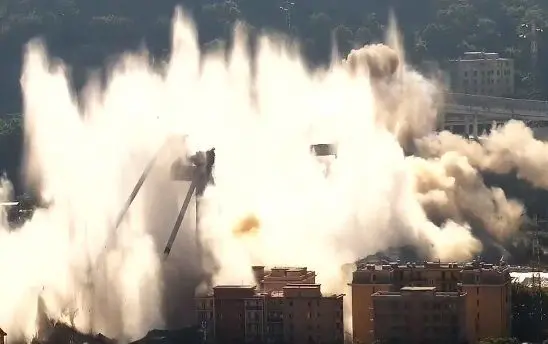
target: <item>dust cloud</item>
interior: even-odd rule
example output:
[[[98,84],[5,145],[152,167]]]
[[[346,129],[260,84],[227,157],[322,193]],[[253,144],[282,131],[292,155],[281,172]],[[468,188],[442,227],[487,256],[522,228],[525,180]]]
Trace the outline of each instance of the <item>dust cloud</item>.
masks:
[[[442,132],[438,135],[418,139],[416,145],[420,154],[427,157],[439,157],[449,152],[455,152],[467,158],[472,166],[480,170],[499,174],[516,173],[519,178],[527,181],[537,188],[548,189],[548,175],[544,172],[548,162],[548,143],[535,139],[532,130],[520,121],[512,120],[505,124],[494,127],[490,134],[481,137],[479,141],[468,140],[447,131]]]
[[[520,204],[507,200],[502,191],[485,187],[475,168],[481,167],[466,150],[445,157],[445,150],[426,150],[432,157],[405,157],[404,148],[431,133],[436,127],[443,93],[434,80],[427,80],[406,63],[395,25],[389,32],[386,45],[372,45],[352,52],[345,61],[336,61],[327,68],[309,72],[297,50],[274,36],[260,35],[253,70],[243,27],[236,28],[233,47],[225,60],[225,51],[200,52],[193,23],[179,11],[173,21],[172,55],[164,68],[152,69],[146,56],[127,55],[113,68],[106,86],[92,80],[79,99],[72,93],[64,65],[50,60],[43,44],[33,41],[27,47],[21,84],[23,89],[27,180],[50,205],[47,209],[37,209],[33,217],[18,230],[10,230],[4,218],[0,244],[0,268],[7,282],[0,287],[0,325],[12,336],[29,340],[36,332],[39,309],[49,318],[65,322],[83,331],[99,332],[116,338],[136,339],[151,328],[183,326],[191,321],[194,291],[204,283],[253,283],[252,265],[306,266],[316,271],[324,292],[344,293],[351,263],[373,252],[399,245],[415,245],[431,257],[446,260],[466,260],[481,251],[481,242],[473,236],[468,220],[471,216],[502,237],[515,232]],[[208,186],[200,203],[198,220],[191,208],[168,261],[159,258],[189,184],[169,180],[172,161],[212,147],[216,147],[215,184]],[[114,232],[115,218],[148,161],[157,153],[164,146],[148,179],[121,226]],[[320,143],[335,144],[337,157],[323,161],[312,155],[309,146]],[[200,236],[195,238],[195,222],[199,222]]]

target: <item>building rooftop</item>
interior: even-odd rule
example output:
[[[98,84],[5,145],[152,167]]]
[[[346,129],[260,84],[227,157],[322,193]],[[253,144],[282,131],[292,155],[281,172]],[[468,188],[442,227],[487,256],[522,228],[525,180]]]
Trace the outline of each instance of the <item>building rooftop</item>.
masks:
[[[321,285],[319,284],[295,284],[289,283],[283,288],[286,289],[316,289],[320,288]]]
[[[500,57],[499,53],[489,52],[465,52],[462,56],[457,59],[451,61],[468,61],[489,60],[511,60],[509,59]]]
[[[257,290],[255,286],[247,285],[220,285],[213,287],[213,292],[211,292],[206,295],[198,296],[198,299],[203,298],[220,297],[224,298],[229,297],[229,298],[250,297],[270,297],[274,298],[293,297],[306,297],[339,298],[344,297],[344,294],[323,294],[321,291],[321,284],[312,284],[290,283],[283,287],[283,290],[263,291]]]
[[[249,285],[221,285],[213,287],[213,295],[215,298],[232,299],[236,299],[253,297],[257,295],[256,287]]]
[[[277,270],[294,271],[292,272],[301,271],[307,271],[307,267],[282,267],[276,266],[278,267],[272,267],[271,270]]]
[[[436,287],[423,287],[407,286],[409,287],[404,287],[400,289],[400,291],[405,292],[434,292],[436,291]]]
[[[274,267],[269,270],[264,271],[263,282],[267,282],[270,280],[274,281],[275,280],[285,280],[292,279],[296,280],[308,278],[315,277],[315,271],[310,271],[305,267]]]
[[[255,286],[253,285],[220,285],[213,287],[213,289],[255,289]]]
[[[446,297],[457,297],[467,295],[461,291],[451,292],[441,292],[436,290],[436,287],[417,287],[409,286],[401,288],[399,291],[379,291],[373,294],[373,296],[391,296],[398,297],[402,296],[415,297],[419,295],[427,296]]]
[[[463,268],[465,264],[461,264],[454,262],[429,262],[427,261],[423,262],[408,262],[404,264],[397,262],[389,262],[360,264],[357,270],[385,270],[402,269],[413,268],[448,269],[453,269],[458,270]]]
[[[450,263],[434,262],[412,263],[402,264],[398,263],[366,264],[359,265],[353,273],[352,284],[370,284],[385,285],[400,284],[405,281],[410,280],[422,281],[425,277],[422,272],[426,273],[433,272],[441,274],[448,272],[448,281],[456,282],[460,282],[464,284],[478,284],[497,285],[506,283],[510,281],[508,265],[504,262],[496,265],[474,261],[469,263]],[[421,284],[424,286],[432,286],[430,285]]]
[[[446,262],[432,262],[427,261],[419,263],[413,262],[408,262],[404,264],[398,262],[386,263],[371,263],[358,265],[357,271],[364,270],[388,271],[402,269],[441,269],[448,270],[446,269],[457,270],[476,270],[507,271],[509,267],[505,264],[501,265],[497,265],[474,261],[466,263]]]

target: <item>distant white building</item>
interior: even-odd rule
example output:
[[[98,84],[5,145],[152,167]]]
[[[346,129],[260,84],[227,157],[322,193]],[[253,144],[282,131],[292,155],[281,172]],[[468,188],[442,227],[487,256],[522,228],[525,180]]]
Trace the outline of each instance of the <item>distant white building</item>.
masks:
[[[514,63],[513,59],[500,57],[498,53],[466,52],[461,58],[449,61],[449,69],[451,76],[451,89],[453,92],[460,93],[504,97],[512,97],[515,89],[514,78]]]
[[[532,286],[533,278],[538,278],[540,274],[541,284],[543,288],[548,288],[548,273],[544,272],[511,272],[510,275],[512,279],[512,282],[522,284],[526,286]]]

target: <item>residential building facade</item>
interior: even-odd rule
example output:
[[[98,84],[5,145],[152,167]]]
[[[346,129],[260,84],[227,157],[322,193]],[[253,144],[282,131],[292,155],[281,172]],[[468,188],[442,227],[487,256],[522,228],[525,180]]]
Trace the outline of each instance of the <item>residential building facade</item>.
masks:
[[[214,286],[212,294],[196,298],[196,310],[198,324],[202,324],[207,343],[293,343],[297,344],[318,343],[344,343],[343,308],[343,295],[322,295],[320,284],[306,283],[315,280],[315,273],[302,268],[275,268],[268,272],[254,267],[256,278],[260,282],[260,289],[253,286]],[[283,277],[287,279],[285,283],[281,283]]]
[[[449,61],[448,65],[451,77],[451,88],[453,92],[460,93],[501,97],[512,97],[515,91],[514,74],[514,63],[513,59],[505,58],[500,57],[498,53],[468,52],[458,59]]]
[[[435,287],[402,287],[400,291],[394,292],[379,291],[372,295],[373,304],[374,336],[377,341],[384,343],[435,344],[439,343],[458,344],[466,342],[465,326],[466,322],[465,313],[465,293],[461,290],[454,292],[438,292]]]
[[[476,262],[465,264],[430,262],[425,262],[421,264],[409,264],[401,265],[396,263],[379,265],[370,264],[359,267],[353,274],[352,288],[352,323],[354,343],[366,344],[373,343],[375,339],[375,325],[373,295],[378,292],[397,292],[406,287],[435,287],[437,292],[457,292],[465,294],[466,337],[469,342],[473,343],[482,338],[492,338],[507,337],[509,334],[511,314],[511,282],[508,267],[504,265],[498,266]]]

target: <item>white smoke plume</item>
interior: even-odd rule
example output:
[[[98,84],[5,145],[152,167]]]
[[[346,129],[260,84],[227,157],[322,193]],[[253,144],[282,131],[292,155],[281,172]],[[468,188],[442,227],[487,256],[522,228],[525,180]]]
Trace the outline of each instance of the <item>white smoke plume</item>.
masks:
[[[468,167],[439,172],[439,163],[406,160],[402,146],[410,139],[421,137],[435,127],[439,96],[434,85],[405,64],[401,48],[395,48],[398,63],[389,62],[389,76],[374,75],[375,61],[352,56],[377,56],[378,61],[388,49],[377,45],[352,54],[346,63],[335,63],[326,70],[307,71],[299,54],[271,36],[260,36],[253,74],[244,33],[238,31],[227,63],[223,50],[201,55],[192,23],[180,13],[174,18],[172,55],[165,69],[153,70],[145,56],[126,56],[113,68],[105,89],[92,82],[79,101],[72,94],[64,67],[51,63],[43,47],[35,42],[28,45],[22,79],[23,86],[28,179],[51,205],[38,211],[20,230],[10,231],[5,223],[0,234],[0,268],[8,282],[0,286],[0,326],[13,335],[29,339],[36,333],[37,305],[40,298],[48,317],[68,323],[83,331],[99,332],[119,338],[136,338],[154,326],[178,326],[171,318],[191,320],[194,288],[210,273],[215,283],[254,283],[250,265],[300,265],[316,270],[325,292],[343,292],[347,274],[341,267],[364,256],[392,246],[412,243],[440,260],[466,260],[482,249],[461,217],[463,204],[454,200],[461,183],[475,194]],[[214,264],[197,258],[192,215],[188,219],[167,263],[158,259],[188,185],[168,180],[171,163],[177,156],[216,147],[215,185],[207,188],[200,211],[201,242]],[[188,136],[187,144],[169,140],[144,187],[111,242],[115,218],[147,162],[172,135]],[[437,227],[423,211],[437,202],[430,190],[437,188],[446,194],[440,203],[454,202],[456,208],[440,208],[449,219]],[[328,169],[310,151],[310,144],[334,143],[338,150]],[[431,182],[435,172],[454,184]],[[503,197],[478,189],[502,205]],[[495,216],[501,211],[487,206],[484,215]]]

